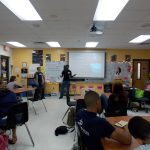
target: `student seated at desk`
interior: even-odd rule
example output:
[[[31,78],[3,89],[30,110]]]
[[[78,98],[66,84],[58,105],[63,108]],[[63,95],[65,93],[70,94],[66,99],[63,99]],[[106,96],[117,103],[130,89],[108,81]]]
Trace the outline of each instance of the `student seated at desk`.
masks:
[[[17,103],[16,95],[12,92],[6,88],[5,87],[3,84],[3,82],[1,78],[0,79],[0,127],[2,127],[6,126],[6,121],[5,117],[7,116],[8,110],[11,106]],[[9,141],[10,144],[15,144],[17,140],[16,132],[16,128],[12,129],[12,139],[10,140]]]
[[[87,109],[79,111],[76,115],[76,122],[82,137],[84,143],[88,150],[103,150],[103,147],[100,140],[106,137],[114,139],[123,144],[130,144],[131,142],[131,136],[126,126],[121,133],[117,128],[115,128],[108,122],[103,118],[101,118],[97,116],[97,112],[101,112],[101,102],[98,93],[97,93],[93,91],[88,91],[85,95],[84,99],[86,104]]]
[[[7,88],[10,90],[12,90],[16,88],[20,88],[22,87],[18,85],[16,81],[16,76],[11,76],[10,79],[9,83],[7,84]]]
[[[13,89],[22,88],[22,87],[17,84],[16,80],[16,76],[11,76],[10,79],[9,83],[7,84],[7,88],[12,91]],[[21,94],[16,94],[17,96],[17,101],[20,102],[22,101]]]
[[[127,93],[124,92],[122,83],[117,82],[115,83],[114,83],[112,91],[112,94],[109,96],[108,101],[108,105],[106,111],[106,116],[112,117],[117,116],[126,116],[127,114],[128,97]]]
[[[131,134],[138,142],[140,145],[139,147],[134,150],[150,150],[150,122],[149,122],[141,117],[137,116],[136,116],[132,118],[131,118],[128,124],[128,127]]]

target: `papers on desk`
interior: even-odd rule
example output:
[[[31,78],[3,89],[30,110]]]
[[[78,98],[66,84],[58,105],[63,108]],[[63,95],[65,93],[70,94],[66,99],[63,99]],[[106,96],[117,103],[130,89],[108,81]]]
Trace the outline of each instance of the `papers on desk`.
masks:
[[[123,127],[127,125],[129,123],[127,122],[122,120],[118,122],[114,125],[118,127]]]

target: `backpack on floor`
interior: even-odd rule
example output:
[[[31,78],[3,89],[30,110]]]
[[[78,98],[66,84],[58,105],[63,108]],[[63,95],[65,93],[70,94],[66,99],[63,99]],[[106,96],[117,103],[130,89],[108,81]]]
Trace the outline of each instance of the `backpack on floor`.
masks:
[[[65,134],[68,133],[68,128],[65,126],[60,126],[56,128],[55,131],[55,135],[57,136],[61,134]]]

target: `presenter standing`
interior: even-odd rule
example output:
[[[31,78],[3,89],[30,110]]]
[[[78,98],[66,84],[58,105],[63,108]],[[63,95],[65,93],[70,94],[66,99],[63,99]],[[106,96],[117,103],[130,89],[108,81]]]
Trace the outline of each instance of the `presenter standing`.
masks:
[[[64,95],[64,91],[66,87],[66,93],[69,92],[70,82],[70,78],[74,77],[76,74],[72,75],[72,73],[69,69],[69,65],[65,65],[64,67],[64,71],[63,69],[61,77],[63,77],[63,81],[61,87],[60,95],[59,99],[62,99]]]

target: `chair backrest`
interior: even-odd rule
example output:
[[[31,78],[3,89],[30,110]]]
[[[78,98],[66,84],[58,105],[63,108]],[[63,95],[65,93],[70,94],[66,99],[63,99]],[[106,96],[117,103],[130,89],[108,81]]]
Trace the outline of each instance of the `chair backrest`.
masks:
[[[66,94],[66,101],[68,106],[69,106],[70,98],[70,96],[68,92]]]
[[[144,97],[147,97],[150,101],[150,91],[145,90],[144,93]]]
[[[35,91],[33,90],[31,91],[27,91],[27,99],[33,98],[34,97]]]
[[[24,103],[20,103],[16,104],[9,108],[8,112],[7,123],[7,129],[11,129],[16,127],[17,125],[21,125],[27,122],[28,120],[28,107],[27,102],[22,102]]]

